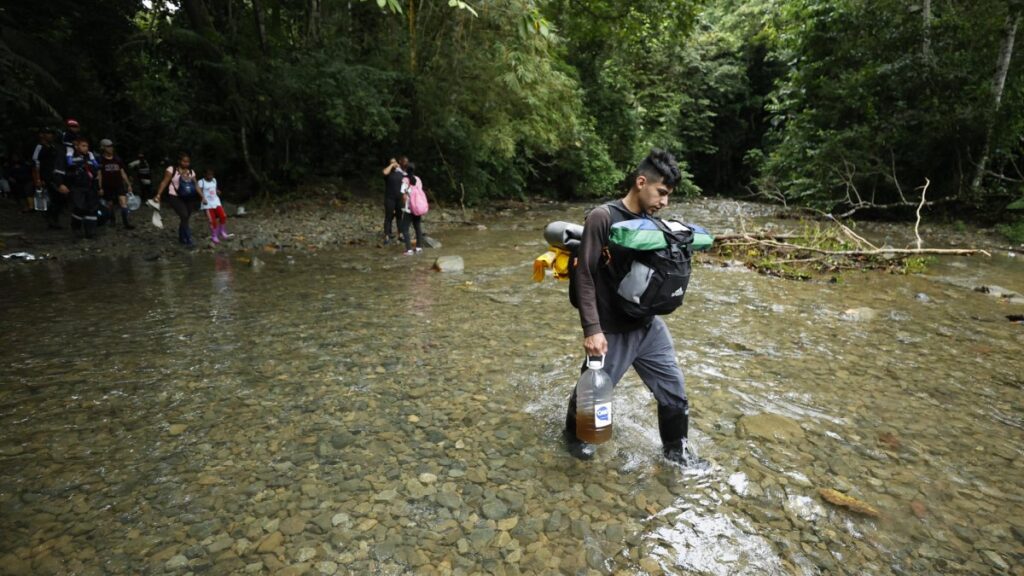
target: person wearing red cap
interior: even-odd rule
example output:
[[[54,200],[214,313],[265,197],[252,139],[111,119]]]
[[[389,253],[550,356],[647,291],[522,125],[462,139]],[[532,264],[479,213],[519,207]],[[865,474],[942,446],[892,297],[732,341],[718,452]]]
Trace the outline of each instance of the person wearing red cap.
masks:
[[[73,154],[74,143],[80,134],[80,126],[77,120],[69,118],[65,121],[66,129],[62,134],[62,143],[68,155]]]

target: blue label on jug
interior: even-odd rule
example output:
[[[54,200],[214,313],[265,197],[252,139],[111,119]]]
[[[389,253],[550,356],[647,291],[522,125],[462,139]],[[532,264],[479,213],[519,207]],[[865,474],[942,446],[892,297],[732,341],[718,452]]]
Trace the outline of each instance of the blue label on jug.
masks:
[[[611,410],[611,403],[601,403],[595,405],[595,428],[602,428],[611,425],[612,421]]]

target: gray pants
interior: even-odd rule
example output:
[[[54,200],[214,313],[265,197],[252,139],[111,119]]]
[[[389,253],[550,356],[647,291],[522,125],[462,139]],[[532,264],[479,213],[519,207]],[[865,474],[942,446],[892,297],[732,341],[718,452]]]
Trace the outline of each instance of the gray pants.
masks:
[[[604,370],[616,386],[631,365],[660,405],[684,409],[687,405],[684,377],[676,361],[673,343],[666,324],[660,317],[655,317],[648,326],[625,333],[613,334],[605,334],[608,345],[608,351],[604,362]]]
[[[605,358],[604,368],[615,386],[631,365],[658,401],[658,417],[659,431],[666,454],[673,450],[682,450],[682,442],[688,435],[689,410],[683,375],[676,362],[673,343],[665,322],[656,316],[648,326],[625,333],[604,335],[608,342],[608,352]],[[574,387],[567,409],[565,428],[566,436],[575,442],[577,395]]]

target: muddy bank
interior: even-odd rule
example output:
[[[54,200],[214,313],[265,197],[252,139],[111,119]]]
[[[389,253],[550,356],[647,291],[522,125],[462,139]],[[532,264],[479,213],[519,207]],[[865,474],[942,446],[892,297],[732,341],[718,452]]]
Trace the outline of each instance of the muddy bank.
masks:
[[[255,202],[243,205],[224,203],[229,217],[227,229],[235,237],[218,245],[211,245],[208,221],[204,212],[192,216],[192,227],[199,252],[226,252],[242,250],[284,250],[310,252],[342,246],[382,246],[383,204],[376,196],[343,199],[333,194],[325,193],[271,203]],[[187,252],[177,241],[178,218],[165,202],[161,211],[163,230],[151,225],[152,209],[144,205],[130,216],[135,230],[124,230],[119,220],[116,226],[102,225],[95,239],[84,239],[70,230],[68,213],[62,216],[60,230],[49,230],[42,213],[24,213],[12,203],[0,203],[0,254],[24,252],[40,258],[66,260],[97,256],[122,257],[139,256],[150,259],[163,255]],[[424,218],[424,233],[443,242],[444,230],[466,226],[476,226],[475,218],[487,218],[486,214],[435,207]],[[15,264],[17,260],[0,260],[0,266]]]

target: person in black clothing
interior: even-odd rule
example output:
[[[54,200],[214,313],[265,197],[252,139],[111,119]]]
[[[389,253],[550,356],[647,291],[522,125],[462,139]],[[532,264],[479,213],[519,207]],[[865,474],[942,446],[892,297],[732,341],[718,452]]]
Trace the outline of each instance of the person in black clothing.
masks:
[[[608,244],[612,225],[622,221],[649,217],[668,205],[669,196],[682,178],[674,156],[664,151],[654,148],[628,180],[629,190],[620,200],[597,207],[586,218],[579,249],[576,277],[580,319],[584,336],[583,345],[588,356],[604,356],[604,369],[615,385],[631,365],[658,401],[658,420],[664,455],[668,460],[685,465],[704,464],[692,454],[688,445],[689,409],[683,375],[676,361],[672,338],[664,321],[656,316],[634,319],[617,306],[616,288],[608,272],[603,255]],[[569,400],[564,432],[569,452],[578,459],[591,459],[595,453],[595,446],[579,440],[576,435],[576,393],[575,388]]]
[[[32,160],[32,177],[34,188],[45,190],[49,197],[46,214],[49,229],[60,229],[59,219],[66,203],[67,196],[59,192],[55,183],[54,174],[58,160],[64,160],[63,150],[59,152],[54,142],[54,131],[50,129],[41,129],[39,133],[39,142],[33,151]]]
[[[74,118],[68,118],[65,123],[66,128],[61,135],[61,143],[66,155],[73,155],[74,151],[74,142],[81,134],[80,124]]]
[[[31,169],[30,165],[22,160],[22,156],[17,153],[13,153],[7,171],[7,176],[13,197],[21,204],[22,212],[26,213],[34,211],[33,192],[32,188]]]
[[[82,229],[86,238],[94,238],[97,226],[97,216],[100,206],[98,188],[99,164],[89,149],[89,141],[80,135],[75,141],[72,154],[66,158],[65,164],[54,171],[58,193],[69,196],[72,208],[71,223],[72,229]]]
[[[128,164],[129,169],[134,170],[138,178],[140,185],[140,195],[142,200],[147,200],[151,197],[152,191],[152,178],[150,166],[143,152],[139,152],[137,159]]]
[[[129,231],[135,228],[129,221],[129,211],[127,201],[127,194],[132,193],[132,184],[127,172],[125,163],[115,153],[112,140],[104,139],[100,142],[101,154],[98,160],[101,168],[99,182],[101,199],[107,204],[107,208],[110,212],[110,225],[114,227],[116,220],[116,214],[119,209],[122,219],[123,227]]]
[[[382,171],[385,178],[385,211],[384,232],[385,236],[384,245],[390,244],[392,240],[392,221],[395,220],[396,224],[400,225],[402,218],[402,184],[405,177],[405,168],[408,164],[408,159],[404,156],[400,156],[396,159],[392,158],[387,166]]]

